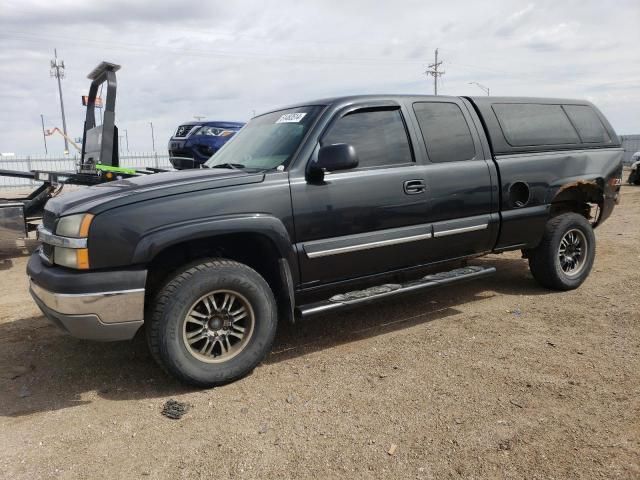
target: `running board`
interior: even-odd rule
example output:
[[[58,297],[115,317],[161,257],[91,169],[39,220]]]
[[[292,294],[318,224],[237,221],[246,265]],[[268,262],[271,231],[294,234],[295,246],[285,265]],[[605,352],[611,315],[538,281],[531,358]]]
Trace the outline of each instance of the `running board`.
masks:
[[[300,306],[297,310],[300,316],[304,318],[315,314],[328,312],[348,307],[370,303],[391,297],[412,292],[427,290],[446,285],[468,281],[492,275],[496,271],[495,267],[468,266],[450,271],[427,275],[418,280],[402,283],[391,283],[335,295],[327,300]]]

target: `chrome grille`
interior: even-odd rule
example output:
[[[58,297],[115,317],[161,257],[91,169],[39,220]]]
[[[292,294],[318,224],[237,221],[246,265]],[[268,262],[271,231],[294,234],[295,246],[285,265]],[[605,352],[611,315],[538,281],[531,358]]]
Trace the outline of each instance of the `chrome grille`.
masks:
[[[40,247],[40,253],[44,260],[50,264],[53,264],[53,256],[54,248],[52,245],[43,243]]]
[[[43,224],[46,229],[54,233],[57,220],[57,215],[52,212],[45,209],[44,211],[43,218]]]

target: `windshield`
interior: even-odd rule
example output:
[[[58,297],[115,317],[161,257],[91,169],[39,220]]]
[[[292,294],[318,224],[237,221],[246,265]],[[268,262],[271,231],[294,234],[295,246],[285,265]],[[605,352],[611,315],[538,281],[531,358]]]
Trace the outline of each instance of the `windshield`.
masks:
[[[209,167],[230,165],[235,168],[248,168],[271,169],[288,164],[322,107],[318,106],[304,106],[266,114],[253,119],[205,163]]]

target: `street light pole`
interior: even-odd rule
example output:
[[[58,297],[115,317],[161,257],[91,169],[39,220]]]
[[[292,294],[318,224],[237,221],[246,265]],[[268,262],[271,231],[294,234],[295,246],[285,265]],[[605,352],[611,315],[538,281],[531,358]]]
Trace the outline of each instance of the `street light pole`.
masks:
[[[154,153],[155,151],[155,142],[154,133],[153,124],[152,122],[148,122],[150,123],[152,138],[152,149]]]
[[[49,154],[48,153],[45,130],[44,125],[44,119],[43,114],[40,114],[41,118],[42,130],[44,144],[45,150],[45,154]]]
[[[490,95],[490,91],[489,87],[487,87],[477,82],[469,82],[469,84],[475,85],[477,86],[487,94],[488,97]]]

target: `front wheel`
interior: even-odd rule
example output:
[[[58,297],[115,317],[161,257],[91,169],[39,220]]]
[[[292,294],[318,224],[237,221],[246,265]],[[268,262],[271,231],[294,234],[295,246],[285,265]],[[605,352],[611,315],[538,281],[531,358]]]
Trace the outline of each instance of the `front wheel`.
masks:
[[[592,268],[595,256],[595,236],[591,224],[581,215],[574,213],[564,213],[550,219],[545,226],[545,231],[540,245],[529,254],[529,264],[533,277],[543,286],[557,290],[571,290],[580,286],[587,278]]]
[[[152,354],[162,367],[183,382],[200,387],[209,387],[227,383],[248,374],[268,353],[275,335],[277,323],[277,309],[273,294],[268,284],[256,271],[245,265],[234,261],[218,259],[206,261],[186,269],[173,277],[157,295],[147,332],[148,343]]]

